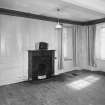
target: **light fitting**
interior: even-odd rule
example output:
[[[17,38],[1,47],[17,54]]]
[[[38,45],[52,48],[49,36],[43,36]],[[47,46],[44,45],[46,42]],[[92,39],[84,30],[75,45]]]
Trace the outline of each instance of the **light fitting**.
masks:
[[[56,26],[56,29],[61,29],[62,27],[62,26],[59,21],[59,15],[60,9],[57,9],[58,18],[58,22]]]
[[[62,27],[60,23],[58,22],[56,26],[57,29],[61,29]]]

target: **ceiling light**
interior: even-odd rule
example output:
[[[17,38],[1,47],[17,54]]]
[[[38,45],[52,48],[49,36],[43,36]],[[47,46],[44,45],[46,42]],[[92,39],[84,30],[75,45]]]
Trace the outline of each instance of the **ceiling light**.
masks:
[[[56,26],[57,29],[61,29],[62,27],[60,23],[58,22]]]
[[[59,21],[59,13],[60,9],[57,9],[58,18],[58,22],[56,26],[56,29],[61,29],[62,27],[62,26]]]

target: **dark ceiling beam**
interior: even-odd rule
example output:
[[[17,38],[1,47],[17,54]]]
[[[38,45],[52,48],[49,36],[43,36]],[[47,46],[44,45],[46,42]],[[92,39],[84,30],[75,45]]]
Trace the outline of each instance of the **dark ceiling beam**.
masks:
[[[48,21],[57,22],[58,20],[58,18],[51,17],[40,15],[38,15],[30,13],[24,12],[13,10],[2,8],[0,8],[0,14],[7,15],[16,16],[20,17],[29,18],[43,20]],[[63,23],[71,24],[82,25],[91,25],[100,23],[105,22],[105,18],[101,18],[103,19],[98,19],[90,21],[80,22],[82,21],[76,21],[64,19],[59,19],[60,22]]]
[[[51,17],[41,15],[31,14],[33,13],[22,12],[14,10],[7,9],[3,8],[0,8],[0,14],[7,15],[15,16],[29,18],[36,19],[48,21],[57,22],[58,20],[57,18]],[[60,22],[62,23],[75,24],[79,25],[83,25],[84,23],[79,21],[75,21],[63,19],[59,19]]]
[[[85,22],[85,25],[92,25],[101,23],[105,22],[105,18],[100,18],[102,19],[98,19]]]

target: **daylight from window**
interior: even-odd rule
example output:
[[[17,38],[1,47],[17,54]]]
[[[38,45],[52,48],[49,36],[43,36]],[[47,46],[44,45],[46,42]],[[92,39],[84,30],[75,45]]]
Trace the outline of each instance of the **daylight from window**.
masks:
[[[105,59],[105,28],[102,28],[100,31],[100,49],[101,59]]]
[[[100,79],[99,77],[93,75],[89,75],[91,76],[88,76],[84,78],[74,81],[70,83],[67,83],[67,87],[72,88],[78,90],[80,90],[87,87],[91,85]]]
[[[95,57],[98,59],[105,60],[105,26],[103,25],[97,25],[96,29],[96,33],[95,46]]]

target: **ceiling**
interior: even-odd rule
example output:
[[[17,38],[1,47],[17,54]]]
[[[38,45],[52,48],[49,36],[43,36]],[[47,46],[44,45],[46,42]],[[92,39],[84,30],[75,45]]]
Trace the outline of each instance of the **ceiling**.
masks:
[[[27,12],[35,14],[47,16],[60,18],[69,20],[80,21],[87,21],[103,18],[105,17],[105,0],[0,0],[0,8],[3,8],[15,10],[23,12]],[[59,14],[58,12],[57,14],[57,8],[61,9],[60,10]]]

